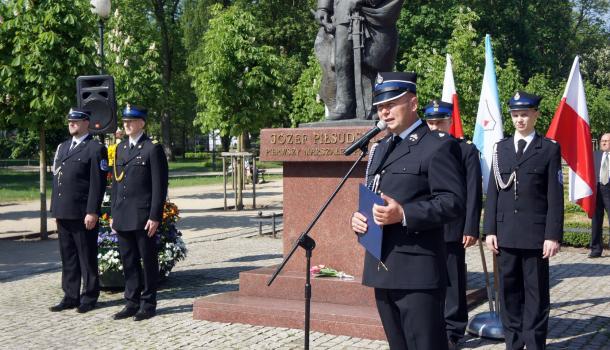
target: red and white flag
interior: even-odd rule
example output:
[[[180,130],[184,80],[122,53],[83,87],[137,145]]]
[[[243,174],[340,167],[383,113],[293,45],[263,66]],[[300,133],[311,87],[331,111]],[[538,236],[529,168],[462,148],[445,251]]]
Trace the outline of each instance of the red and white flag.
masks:
[[[569,200],[579,205],[591,218],[595,210],[595,198],[596,180],[594,166],[592,142],[588,113],[586,104],[585,91],[579,67],[579,57],[577,56],[574,61],[563,97],[556,111],[546,136],[559,142],[562,156],[569,166]]]
[[[459,106],[458,97],[454,81],[451,57],[448,53],[445,60],[447,60],[444,77],[444,81],[441,101],[451,103],[453,104],[452,123],[450,130],[450,134],[457,138],[463,138],[464,136],[460,114]]]

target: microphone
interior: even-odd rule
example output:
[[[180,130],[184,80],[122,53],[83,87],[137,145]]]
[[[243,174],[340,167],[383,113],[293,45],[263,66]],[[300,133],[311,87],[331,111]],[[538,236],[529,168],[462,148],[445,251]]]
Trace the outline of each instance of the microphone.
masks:
[[[381,120],[377,122],[375,127],[370,130],[353,143],[344,151],[344,155],[348,156],[358,149],[361,149],[367,145],[370,141],[373,138],[379,133],[387,128],[387,124]]]

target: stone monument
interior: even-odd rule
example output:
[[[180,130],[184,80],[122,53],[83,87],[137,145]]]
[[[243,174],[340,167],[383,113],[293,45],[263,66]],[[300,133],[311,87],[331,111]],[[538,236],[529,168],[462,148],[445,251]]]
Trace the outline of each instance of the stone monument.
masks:
[[[319,94],[326,105],[326,120],[363,119],[372,119],[375,112],[371,105],[374,82],[378,71],[393,71],[397,52],[398,36],[396,24],[404,0],[319,0],[315,17],[320,26],[314,45],[316,55],[322,68],[322,80]]]

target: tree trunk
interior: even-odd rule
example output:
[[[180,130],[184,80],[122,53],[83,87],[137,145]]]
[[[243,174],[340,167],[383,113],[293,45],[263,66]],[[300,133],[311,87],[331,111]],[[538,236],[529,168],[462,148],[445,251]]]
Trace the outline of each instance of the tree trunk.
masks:
[[[155,17],[160,29],[161,52],[162,68],[162,74],[163,100],[161,104],[161,133],[163,146],[168,160],[173,161],[175,157],[173,153],[173,149],[171,129],[171,108],[169,104],[171,103],[171,84],[173,72],[173,46],[171,40],[170,27],[174,22],[174,16],[176,15],[178,0],[174,1],[168,12],[165,6],[165,0],[151,0],[154,11]]]
[[[175,158],[173,151],[172,139],[171,134],[171,120],[169,112],[165,111],[162,113],[161,124],[161,128],[163,144],[164,150],[168,161],[173,161]]]
[[[244,175],[244,166],[243,157],[239,156],[241,157],[237,157],[238,161],[236,165],[236,170],[235,174],[237,181],[237,188],[236,192],[237,200],[237,206],[236,210],[243,210],[244,207],[243,204]],[[238,152],[244,152],[244,132],[238,136]]]
[[[39,165],[40,175],[39,177],[40,183],[40,236],[41,240],[45,240],[48,239],[47,224],[47,217],[46,194],[46,152],[45,129],[43,124],[40,127],[39,152]]]
[[[229,135],[219,137],[221,138],[222,150],[223,152],[227,152],[230,150],[231,136]]]

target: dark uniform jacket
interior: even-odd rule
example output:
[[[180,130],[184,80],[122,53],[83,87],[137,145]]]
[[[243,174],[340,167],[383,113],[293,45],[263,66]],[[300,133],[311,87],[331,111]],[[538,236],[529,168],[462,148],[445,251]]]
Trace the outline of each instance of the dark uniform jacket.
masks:
[[[112,206],[113,228],[118,231],[124,231],[143,230],[148,219],[161,222],[164,203],[167,195],[168,183],[168,166],[164,151],[161,145],[152,142],[144,133],[131,151],[128,139],[118,145],[116,151],[116,158],[113,171],[112,198]]]
[[[497,143],[497,153],[498,165],[503,181],[506,182],[512,172],[516,170],[516,192],[514,183],[505,190],[497,190],[496,181],[492,170],[489,180],[484,220],[484,232],[489,235],[497,235],[498,246],[503,248],[542,249],[544,240],[562,240],[564,213],[560,147],[556,142],[536,134],[519,161],[517,161],[513,137],[505,138]]]
[[[375,174],[381,174],[379,190],[402,204],[406,221],[406,227],[399,223],[383,227],[382,264],[373,256],[367,252],[365,258],[363,277],[363,284],[371,287],[393,289],[433,289],[443,287],[446,283],[445,244],[443,238],[443,228],[444,224],[464,215],[465,188],[460,160],[460,150],[457,141],[449,135],[430,131],[426,124],[422,123],[404,140],[396,146],[382,166],[380,164],[390,141],[390,136],[382,139],[373,154],[369,168],[367,183],[370,184]]]
[[[94,140],[90,134],[70,152],[69,151],[72,142],[72,138],[65,141],[58,146],[54,161],[53,190],[51,204],[51,214],[58,219],[83,219],[88,214],[100,214],[103,197],[106,186],[107,164],[107,148],[98,141]]]
[[[482,179],[479,155],[478,149],[470,142],[462,139],[458,139],[461,152],[461,163],[465,172],[466,188],[466,212],[464,216],[460,216],[455,222],[445,225],[445,233],[444,237],[446,242],[462,242],[464,234],[478,238],[482,205]]]

